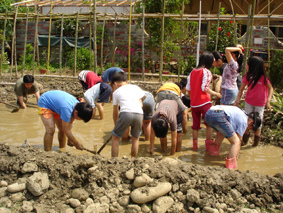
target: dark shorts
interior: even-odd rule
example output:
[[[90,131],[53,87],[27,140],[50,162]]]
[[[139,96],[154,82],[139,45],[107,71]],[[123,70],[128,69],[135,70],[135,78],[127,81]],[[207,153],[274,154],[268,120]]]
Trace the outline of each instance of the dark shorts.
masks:
[[[131,127],[131,133],[132,137],[139,138],[140,134],[141,134],[142,126],[143,114],[133,113],[125,112],[121,112],[119,115],[118,119],[114,128],[112,131],[112,134],[117,137],[121,138],[124,134],[128,127]]]

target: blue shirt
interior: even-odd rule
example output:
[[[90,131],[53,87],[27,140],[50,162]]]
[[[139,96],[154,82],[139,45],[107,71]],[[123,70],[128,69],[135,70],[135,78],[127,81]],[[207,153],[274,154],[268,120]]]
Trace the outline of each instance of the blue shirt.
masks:
[[[101,77],[101,79],[104,80],[102,81],[106,83],[110,81],[112,76],[115,72],[124,72],[123,70],[117,67],[112,67],[104,71]]]
[[[66,122],[70,122],[72,117],[75,105],[80,102],[75,98],[75,97],[66,92],[58,90],[54,90],[52,91],[48,91],[41,95],[38,101],[38,105],[39,107],[49,109],[59,114],[62,120]]]

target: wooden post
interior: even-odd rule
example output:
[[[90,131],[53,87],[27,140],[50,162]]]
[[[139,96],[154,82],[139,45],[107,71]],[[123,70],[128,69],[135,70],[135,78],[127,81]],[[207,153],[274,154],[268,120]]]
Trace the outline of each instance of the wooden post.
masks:
[[[242,72],[243,74],[242,75],[244,76],[246,72],[246,70],[247,60],[250,48],[249,43],[249,37],[251,29],[250,24],[251,9],[251,5],[249,5],[248,8],[248,12],[247,25],[246,30],[247,28],[245,41],[246,47],[246,49],[244,55],[243,65],[242,68],[243,66]]]
[[[180,48],[179,55],[178,70],[178,83],[180,80],[180,76],[181,68],[180,64],[182,63],[180,63],[182,59],[182,47],[183,31],[183,23],[184,7],[184,0],[182,2],[182,7],[181,20],[180,29],[181,33],[180,31],[179,44]]]
[[[233,15],[233,20],[234,24],[233,22],[234,30],[234,38],[236,43],[235,46],[237,43],[237,28],[235,16],[234,8],[231,0],[229,0],[230,2],[231,7]]]
[[[75,50],[74,57],[74,71],[73,75],[76,76],[77,62],[77,48],[78,32],[78,23],[79,15],[77,12],[76,19],[76,24],[75,39],[75,48],[74,52]]]
[[[34,77],[35,67],[35,56],[37,51],[38,53],[38,25],[39,17],[37,5],[35,8],[36,12],[36,16],[35,29],[34,42],[33,57],[33,69],[32,74]],[[38,61],[39,63],[39,58],[37,59]],[[39,64],[38,67],[39,69]]]
[[[26,50],[27,42],[27,38],[28,24],[29,8],[30,7],[27,7],[26,22],[25,33],[24,46],[23,55],[22,70],[22,77],[24,73],[25,62]]]
[[[7,17],[8,14],[6,9],[4,24],[3,29],[3,33],[2,35],[3,37],[1,45],[2,45],[1,54],[0,69],[0,76],[2,76],[2,64],[4,60],[4,48],[5,36],[6,38],[5,33],[6,29]]]
[[[165,0],[163,0],[162,13],[162,18],[161,33],[161,43],[160,58],[160,62],[159,77],[159,81],[162,82],[162,78],[163,66],[163,51],[164,35],[164,30],[165,18],[164,13],[165,15]]]
[[[144,81],[145,65],[144,61],[145,63],[144,51],[145,53],[144,48],[144,36],[145,32],[144,34],[145,28],[145,8],[143,4],[142,22],[142,81]]]
[[[48,48],[47,63],[47,70],[46,74],[48,75],[49,73],[49,69],[50,53],[50,42],[51,44],[50,40],[51,34],[52,18],[52,2],[53,4],[52,0],[51,0],[50,11],[49,27],[49,31],[48,44]],[[48,79],[49,78],[45,79],[48,80]]]
[[[251,49],[251,47],[253,43],[252,39],[253,35],[253,28],[254,18],[255,12],[256,0],[254,0],[253,10],[252,14],[252,18],[250,28],[251,28],[250,31],[249,45],[249,49]],[[248,53],[248,58],[250,55],[250,51]]]
[[[131,50],[130,52],[131,44],[131,29],[132,13],[132,0],[130,2],[130,13],[129,24],[129,28],[128,43],[128,80],[130,80],[130,75],[131,71],[130,60],[131,59],[130,55],[132,54],[130,54]]]
[[[89,22],[89,70],[92,70],[92,14],[91,9],[91,5],[90,3],[90,7]]]
[[[62,12],[61,22],[60,37],[60,42],[59,57],[59,68],[60,66],[59,70],[59,74],[61,77],[62,71],[62,52],[63,38],[64,22],[64,15]]]
[[[113,54],[112,65],[114,68],[115,64],[116,50],[116,31],[117,19],[117,15],[115,11],[115,20],[114,25],[113,40]]]
[[[16,38],[15,40],[16,34],[16,23],[18,11],[18,6],[16,6],[15,9],[14,19],[13,28],[12,40],[11,55],[11,59],[10,74],[10,78],[12,77],[12,73],[14,58],[15,60],[15,75],[17,78],[17,74],[16,63],[17,65],[16,58]]]
[[[106,17],[106,8],[105,10],[103,22],[102,32],[101,39],[101,45],[100,43],[101,47],[100,49],[101,53],[101,67],[100,65],[101,74],[103,71],[103,63],[104,65],[103,60],[103,53],[104,47],[103,49],[104,43],[104,35],[105,29],[106,19],[105,21]]]
[[[96,74],[97,72],[97,40],[96,35],[97,27],[96,12],[96,0],[93,0],[94,15],[93,16],[93,38],[94,42],[93,40],[94,44],[94,68]]]
[[[221,6],[221,2],[219,2],[219,7],[217,16],[218,18],[217,22],[216,37],[215,51],[217,51],[218,47],[218,43],[219,31],[218,29],[220,24],[220,16]]]

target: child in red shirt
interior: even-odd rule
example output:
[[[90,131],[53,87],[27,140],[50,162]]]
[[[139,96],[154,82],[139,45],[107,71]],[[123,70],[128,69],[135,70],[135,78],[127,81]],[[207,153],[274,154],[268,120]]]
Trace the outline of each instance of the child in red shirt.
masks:
[[[191,99],[191,109],[193,121],[193,126],[191,127],[193,130],[193,149],[196,150],[198,149],[198,131],[201,129],[200,124],[202,115],[204,117],[207,111],[211,106],[211,102],[210,95],[214,95],[221,98],[221,94],[213,91],[209,88],[212,76],[210,69],[213,63],[214,59],[213,54],[209,52],[205,52],[200,56],[198,65],[190,74],[187,83],[186,88]],[[209,147],[210,143],[213,143],[212,136],[212,128],[206,125],[205,121],[204,123],[206,126],[206,150],[209,151]]]

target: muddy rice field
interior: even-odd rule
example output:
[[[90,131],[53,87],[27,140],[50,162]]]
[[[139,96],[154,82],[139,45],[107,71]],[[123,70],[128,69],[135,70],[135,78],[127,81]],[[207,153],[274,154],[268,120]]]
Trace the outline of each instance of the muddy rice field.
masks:
[[[250,213],[271,212],[283,212],[283,172],[273,175],[264,175],[251,171],[242,172],[237,170],[230,170],[223,167],[205,166],[197,165],[174,158],[166,158],[162,156],[130,158],[126,157],[118,158],[108,158],[98,155],[73,155],[67,152],[63,153],[57,151],[45,152],[42,148],[33,146],[17,146],[9,145],[4,141],[0,141],[0,213],[12,212],[67,213],[102,213],[107,212],[116,213],[142,213],[152,212],[156,213],[195,212],[211,213],[234,212]],[[82,96],[81,84],[75,79],[37,77],[36,80],[43,85],[45,91],[57,89],[66,91],[75,96]],[[275,131],[268,131],[260,145],[271,144],[279,147],[283,147],[282,139],[278,138]],[[161,84],[148,79],[144,82],[140,82],[138,78],[131,82],[138,85],[143,89],[149,91],[154,94]],[[1,84],[0,89],[1,93],[0,101],[16,101],[12,86]],[[0,82],[14,82],[18,79],[3,75]],[[272,125],[272,114],[266,120],[270,123],[266,128],[270,130]],[[278,164],[283,164],[283,158],[278,159]]]

